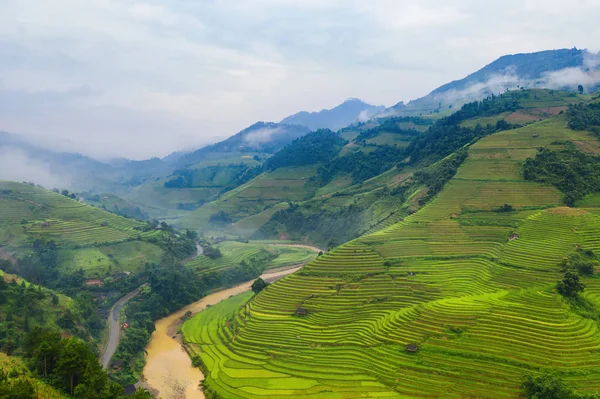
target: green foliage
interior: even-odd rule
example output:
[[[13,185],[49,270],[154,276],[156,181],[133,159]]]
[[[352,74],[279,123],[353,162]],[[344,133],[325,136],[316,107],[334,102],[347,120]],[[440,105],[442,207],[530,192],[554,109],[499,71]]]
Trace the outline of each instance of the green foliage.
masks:
[[[178,169],[173,172],[173,177],[164,183],[164,188],[181,188],[204,187],[225,187],[233,181],[240,178],[249,169],[248,165],[241,163],[237,164],[209,166],[203,168],[191,169]]]
[[[317,176],[311,179],[316,181],[322,186],[328,183],[337,175],[343,173],[350,174],[354,184],[361,182],[378,175],[391,168],[402,159],[403,151],[393,146],[382,146],[376,148],[375,151],[367,153],[360,151],[356,151],[344,156],[335,158],[319,168]]]
[[[578,296],[579,293],[583,292],[585,288],[585,284],[580,281],[579,275],[577,271],[572,269],[569,269],[564,272],[563,278],[557,282],[557,289],[560,294],[568,298],[572,298]]]
[[[40,376],[46,379],[55,387],[77,398],[115,398],[121,396],[122,388],[110,381],[106,373],[101,367],[95,353],[88,344],[77,338],[61,339],[60,334],[54,331],[40,328],[36,328],[26,336],[25,354],[30,359],[34,369]]]
[[[574,206],[575,202],[588,194],[600,191],[600,157],[588,155],[572,147],[559,151],[553,151],[543,148],[539,150],[535,158],[528,158],[525,163],[524,168],[524,179],[551,184],[560,190],[565,194],[564,200],[567,205]]]
[[[505,204],[493,210],[496,212],[503,213],[512,212],[514,211],[514,207],[512,205],[508,204]]]
[[[388,118],[382,121],[379,126],[368,130],[362,131],[355,139],[356,142],[361,142],[377,136],[382,133],[391,133],[410,137],[419,136],[421,133],[414,128],[403,128],[399,125],[406,124],[412,124],[416,126],[430,126],[435,122],[431,119],[425,119],[417,117],[391,117],[393,118]]]
[[[273,237],[277,237],[282,233],[290,234],[290,239],[300,239],[311,234],[312,241],[332,247],[360,236],[361,216],[365,210],[363,206],[351,204],[347,207],[331,208],[325,207],[319,202],[314,202],[301,207],[296,205],[284,210],[279,211],[252,236],[257,239]]]
[[[569,128],[576,130],[588,130],[600,136],[600,103],[592,103],[588,104],[580,103],[571,105],[570,105],[567,112],[568,124]]]
[[[327,129],[323,129],[308,134],[295,140],[266,161],[265,160],[264,166],[266,170],[273,170],[284,167],[306,166],[329,161],[337,155],[342,146],[346,145],[346,141],[337,134]]]
[[[8,375],[4,372],[0,372],[0,399],[33,399],[37,398],[34,386],[32,382],[24,379],[20,379],[16,381],[11,383]]]
[[[256,294],[257,294],[267,287],[268,285],[262,278],[258,278],[258,279],[254,281],[251,287],[252,291]]]
[[[592,276],[595,272],[595,268],[600,265],[598,258],[593,251],[589,250],[584,250],[579,247],[576,251],[563,260],[562,266],[562,270],[565,271],[571,269],[578,271],[581,275]]]
[[[598,395],[582,394],[576,393],[572,387],[563,381],[561,377],[555,372],[547,372],[538,376],[527,375],[522,386],[526,394],[526,398],[531,399],[597,399]]]
[[[406,156],[410,158],[410,164],[416,164],[428,158],[441,159],[475,140],[496,132],[516,127],[500,120],[495,126],[477,126],[473,129],[459,126],[461,122],[474,117],[493,115],[508,111],[513,111],[520,108],[519,103],[510,92],[500,96],[492,96],[481,101],[466,104],[457,112],[440,120],[425,133],[415,138],[406,149]]]
[[[208,246],[203,247],[203,255],[208,257],[214,260],[222,257],[222,253],[221,252],[218,248],[208,245]]]
[[[212,224],[220,226],[225,226],[223,225],[229,224],[233,222],[232,218],[230,217],[228,213],[222,210],[219,210],[219,211],[211,215],[209,221]]]
[[[434,196],[441,191],[444,186],[456,173],[461,164],[465,161],[468,156],[467,150],[462,150],[457,152],[453,155],[425,169],[420,170],[414,174],[414,179],[417,183],[426,185],[429,189],[427,195],[420,199],[421,204],[425,203]]]

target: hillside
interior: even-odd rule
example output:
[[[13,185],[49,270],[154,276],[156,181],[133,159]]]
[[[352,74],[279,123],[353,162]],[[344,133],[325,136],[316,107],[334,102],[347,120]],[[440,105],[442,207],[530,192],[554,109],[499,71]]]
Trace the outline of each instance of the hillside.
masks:
[[[415,116],[433,114],[447,115],[454,109],[468,102],[480,100],[492,94],[499,94],[509,90],[514,90],[521,87],[528,88],[564,89],[576,91],[581,82],[570,76],[577,76],[592,83],[584,87],[585,92],[592,93],[600,88],[600,54],[595,54],[588,51],[574,48],[570,49],[549,50],[531,53],[508,55],[503,56],[479,70],[462,79],[450,82],[434,90],[426,96],[409,102],[408,104],[400,103],[383,111],[379,116]]]
[[[368,104],[358,99],[352,98],[347,100],[343,103],[331,109],[324,109],[318,112],[309,112],[303,111],[285,118],[280,122],[286,124],[306,126],[312,130],[325,129],[329,129],[335,131],[357,122],[366,121],[386,108],[382,106],[376,106]]]
[[[196,164],[205,160],[217,160],[221,157],[223,153],[248,153],[252,154],[261,153],[267,153],[271,154],[276,152],[295,139],[304,135],[311,131],[308,127],[291,124],[281,123],[272,123],[258,122],[227,139],[215,144],[207,146],[182,156],[177,161],[177,165],[183,166]]]
[[[145,223],[113,214],[60,194],[27,184],[8,182],[0,182],[0,204],[2,211],[0,218],[0,240],[3,257],[18,258],[37,250],[36,244],[41,252],[51,249],[55,259],[52,263],[58,273],[70,274],[82,269],[87,278],[96,278],[125,271],[135,272],[147,262],[157,262],[165,251],[153,243],[158,236],[158,231],[147,228]],[[28,270],[24,276],[35,281],[43,278],[36,270]]]
[[[400,188],[405,183],[415,182],[412,176],[415,169],[430,165],[477,138],[497,131],[546,119],[565,111],[568,105],[589,98],[571,93],[537,89],[514,91],[466,105],[451,117],[438,119],[411,117],[396,117],[344,129],[337,134],[323,130],[309,134],[295,141],[265,161],[260,169],[261,174],[200,207],[192,213],[173,222],[185,228],[201,230],[210,237],[225,234],[241,237],[263,239],[289,239],[316,243],[324,247],[333,247],[364,234],[393,224],[417,209],[429,189],[419,181]],[[222,220],[215,217],[221,211],[228,216]]]
[[[519,397],[525,377],[555,370],[584,394],[600,390],[598,310],[600,306],[599,252],[600,213],[596,193],[589,196],[576,208],[565,207],[560,180],[544,183],[524,179],[524,162],[536,158],[539,147],[558,152],[570,147],[592,157],[600,155],[600,141],[587,131],[569,129],[566,113],[519,128],[499,131],[479,138],[467,147],[466,158],[456,174],[424,208],[387,228],[349,242],[308,264],[303,270],[267,288],[244,305],[232,298],[193,318],[183,326],[184,336],[207,373],[206,392],[225,398],[248,398],[265,395],[300,398],[372,396],[421,398],[432,397],[462,398],[467,397]],[[580,296],[557,292],[557,283],[571,273],[577,274],[586,287]],[[579,274],[568,268],[592,265]]]

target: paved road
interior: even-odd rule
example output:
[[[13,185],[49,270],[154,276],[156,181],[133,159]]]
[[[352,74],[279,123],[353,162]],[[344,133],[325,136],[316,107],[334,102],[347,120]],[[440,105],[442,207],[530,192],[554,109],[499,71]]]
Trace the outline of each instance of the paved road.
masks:
[[[120,336],[119,314],[123,306],[140,292],[141,287],[129,293],[117,301],[110,310],[109,317],[109,325],[108,330],[109,338],[100,358],[101,365],[106,369],[108,366],[119,344]]]

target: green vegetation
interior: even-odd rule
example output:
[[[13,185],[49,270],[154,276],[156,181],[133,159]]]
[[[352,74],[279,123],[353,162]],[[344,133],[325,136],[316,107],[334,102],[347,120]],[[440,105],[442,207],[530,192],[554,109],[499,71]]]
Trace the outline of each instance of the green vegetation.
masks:
[[[403,152],[399,149],[393,146],[381,146],[374,149],[374,151],[367,153],[360,151],[354,151],[347,155],[335,158],[319,168],[317,175],[311,179],[317,182],[319,186],[323,186],[330,182],[334,177],[342,174],[346,174],[351,176],[353,184],[359,183],[376,176],[386,171],[395,165],[402,156]]]
[[[328,130],[318,130],[295,140],[265,162],[264,167],[267,171],[285,167],[294,167],[312,165],[323,162],[327,162],[337,155],[342,146],[346,144],[346,141],[336,134]]]
[[[269,285],[263,279],[259,278],[252,283],[251,289],[253,293],[257,294],[267,287]]]
[[[587,130],[592,132],[599,136],[600,136],[600,102],[593,102],[595,103],[585,104],[582,103],[569,106],[567,114],[568,116],[568,124],[571,129],[576,130]]]
[[[526,180],[529,180],[551,184],[561,190],[565,195],[565,203],[570,206],[574,206],[576,201],[591,193],[600,192],[600,157],[588,155],[575,149],[572,144],[569,148],[561,151],[553,151],[543,148],[539,150],[535,158],[526,160],[524,167],[524,176]]]
[[[140,208],[140,206],[109,193],[98,194],[88,193],[83,193],[82,195],[84,202],[124,217],[141,220],[147,220],[150,218],[148,214]]]
[[[523,386],[527,399],[595,399],[599,397],[597,394],[582,394],[575,392],[572,386],[564,382],[556,372],[547,372],[539,376],[527,376]]]
[[[297,273],[268,286],[257,295],[231,298],[190,319],[182,328],[185,338],[206,375],[205,390],[214,397],[243,398],[270,396],[295,398],[368,396],[373,397],[491,397],[509,398],[527,394],[531,397],[585,397],[600,389],[599,328],[596,319],[600,302],[600,279],[583,271],[596,268],[600,214],[596,208],[563,208],[563,194],[552,185],[525,179],[520,171],[541,146],[561,156],[566,140],[592,153],[598,144],[589,134],[565,128],[565,114],[521,128],[472,135],[456,127],[443,127],[446,149],[430,137],[416,157],[429,168],[415,171],[413,178],[398,186],[414,189],[394,194],[414,202],[440,188],[421,209],[386,228],[352,240],[315,259]],[[272,220],[285,218],[306,224],[311,218],[312,200],[275,214]],[[349,198],[336,195],[321,200],[354,201],[361,196],[348,187],[341,193],[355,193]],[[557,370],[564,384],[541,377],[549,367]],[[417,344],[418,353],[408,353],[405,346]],[[562,281],[573,290],[563,290],[557,281]],[[349,229],[336,225],[339,235]],[[316,216],[313,228],[322,229]]]

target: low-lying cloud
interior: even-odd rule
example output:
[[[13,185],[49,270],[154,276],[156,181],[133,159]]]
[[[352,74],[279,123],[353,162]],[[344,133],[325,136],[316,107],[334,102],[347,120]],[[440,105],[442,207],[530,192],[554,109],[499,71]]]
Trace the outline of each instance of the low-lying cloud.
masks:
[[[246,135],[244,139],[247,145],[251,147],[256,147],[262,144],[270,142],[272,140],[273,136],[279,134],[283,130],[280,126],[276,128],[262,128],[252,132]]]
[[[2,146],[0,149],[0,180],[21,181],[33,182],[49,189],[54,188],[69,188],[72,182],[70,178],[66,176],[60,176],[52,172],[50,164],[42,161],[38,161],[21,149],[9,146]]]

